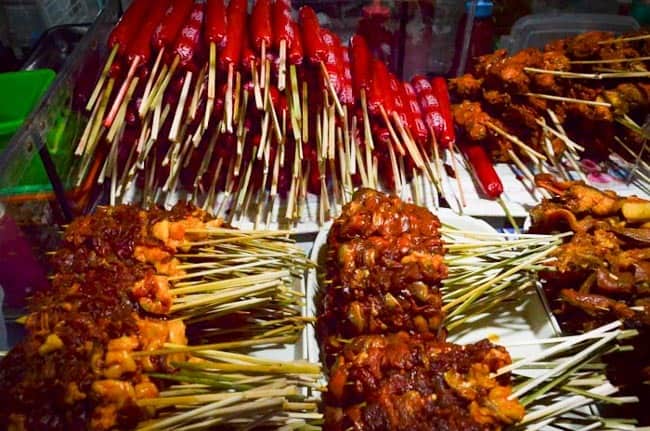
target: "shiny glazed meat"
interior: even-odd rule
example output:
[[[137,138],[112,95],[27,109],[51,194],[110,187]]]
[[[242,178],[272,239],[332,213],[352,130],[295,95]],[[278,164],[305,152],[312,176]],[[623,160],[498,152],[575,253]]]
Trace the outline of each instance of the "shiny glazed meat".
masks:
[[[511,362],[507,352],[485,340],[475,344],[463,346],[440,342],[424,336],[399,333],[394,335],[358,337],[346,346],[333,367],[329,382],[324,430],[430,430],[436,429],[457,430],[497,430],[522,419],[524,410],[517,400],[508,400],[511,390],[508,375],[495,379],[489,375]]]

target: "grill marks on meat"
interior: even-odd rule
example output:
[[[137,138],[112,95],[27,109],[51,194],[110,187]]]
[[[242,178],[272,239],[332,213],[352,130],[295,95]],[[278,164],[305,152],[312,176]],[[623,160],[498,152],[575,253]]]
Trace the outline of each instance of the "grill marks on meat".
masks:
[[[372,190],[359,190],[332,226],[327,240],[326,265],[326,283],[320,298],[317,332],[322,354],[330,368],[328,391],[325,396],[325,430],[497,430],[522,419],[524,410],[517,400],[508,400],[511,390],[508,374],[495,379],[490,374],[511,361],[505,349],[484,341],[466,347],[445,342],[444,316],[440,284],[447,274],[439,220],[427,210]]]
[[[0,363],[0,428],[5,429],[52,430],[129,429],[148,414],[136,406],[135,401],[140,398],[157,396],[157,386],[143,373],[169,371],[172,358],[131,356],[133,352],[159,349],[167,341],[186,345],[185,326],[181,321],[165,319],[172,301],[167,276],[180,273],[175,269],[174,246],[154,236],[158,222],[170,225],[209,221],[207,214],[181,204],[170,211],[154,210],[146,212],[130,206],[101,208],[95,215],[77,218],[64,232],[62,248],[53,255],[52,262],[55,271],[50,290],[31,299],[25,325],[27,336]]]

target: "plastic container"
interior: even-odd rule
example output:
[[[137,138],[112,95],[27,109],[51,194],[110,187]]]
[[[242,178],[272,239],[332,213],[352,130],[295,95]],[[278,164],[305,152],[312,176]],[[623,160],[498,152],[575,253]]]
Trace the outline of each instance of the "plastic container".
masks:
[[[500,42],[500,47],[505,48],[512,54],[525,48],[532,47],[542,48],[549,42],[553,40],[577,35],[589,31],[609,31],[617,34],[636,31],[640,28],[639,23],[634,18],[625,16],[605,14],[579,13],[545,13],[529,15],[521,18],[513,25],[510,36],[503,36]]]
[[[0,152],[4,149],[12,137],[20,128],[29,114],[38,103],[51,84],[56,75],[53,70],[45,69],[30,71],[12,72],[0,74],[0,92],[3,96],[0,100]],[[0,195],[15,194],[24,186],[38,184],[48,184],[48,179],[38,160],[33,160],[30,164],[23,166],[25,173],[22,181],[14,187],[8,188],[4,187],[0,188]]]

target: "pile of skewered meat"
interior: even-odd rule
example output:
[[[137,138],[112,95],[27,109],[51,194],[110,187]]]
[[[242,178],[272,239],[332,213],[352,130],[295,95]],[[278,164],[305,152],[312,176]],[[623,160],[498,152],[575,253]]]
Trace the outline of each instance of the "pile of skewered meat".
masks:
[[[479,58],[472,72],[450,81],[450,89],[455,100],[454,116],[465,140],[481,143],[489,149],[494,159],[500,161],[512,161],[511,150],[536,162],[543,156],[556,161],[567,150],[571,152],[584,148],[585,154],[605,161],[614,150],[628,161],[640,153],[647,137],[642,129],[650,103],[650,89],[648,59],[650,34],[635,34],[619,37],[607,32],[590,32],[552,42],[543,49],[529,48],[509,56],[504,49]]]
[[[541,273],[543,288],[563,329],[571,333],[585,331],[614,320],[622,320],[626,326],[641,331],[635,342],[635,350],[612,357],[612,365],[609,370],[610,377],[615,383],[636,388],[631,390],[646,400],[650,399],[647,384],[650,379],[650,353],[648,349],[650,338],[650,201],[634,197],[619,197],[615,193],[599,191],[581,182],[558,182],[548,175],[537,176],[538,185],[556,194],[552,199],[545,200],[531,211],[532,224],[531,232],[546,233],[569,230],[575,233],[555,253],[556,260],[552,264],[552,270]],[[647,412],[642,412],[646,422],[650,419]]]
[[[291,420],[286,399],[300,400],[299,388],[314,383],[321,374],[319,365],[257,358],[236,351],[296,342],[307,321],[301,315],[303,295],[293,287],[308,263],[303,251],[287,238],[286,232],[234,230],[208,213],[186,204],[178,204],[171,210],[141,210],[133,206],[101,207],[95,214],[75,219],[65,231],[62,246],[52,256],[51,288],[31,299],[25,320],[26,336],[0,363],[0,428],[14,430],[176,429],[169,423],[191,425],[210,419],[232,429],[281,426]],[[215,396],[229,409],[208,409],[208,417],[201,416],[202,406]],[[317,409],[309,403],[297,403],[290,410],[306,413]],[[184,396],[178,397],[178,384],[189,384],[180,390]],[[236,419],[228,415],[231,409],[238,411]],[[301,423],[318,417],[315,412]],[[199,410],[188,417],[187,409]]]
[[[436,140],[442,146],[453,145],[454,135],[445,80],[416,77],[410,82],[401,82],[382,61],[373,57],[362,35],[354,35],[346,48],[337,35],[320,25],[315,10],[303,6],[294,22],[290,0],[256,0],[249,16],[246,0],[195,2],[191,0],[170,0],[152,3],[145,0],[135,0],[107,40],[111,53],[85,106],[90,120],[75,150],[79,158],[79,183],[88,175],[95,175],[99,184],[110,180],[112,197],[117,201],[139,200],[146,205],[185,199],[227,216],[229,221],[236,217],[248,216],[254,220],[265,220],[282,207],[278,220],[291,221],[300,218],[308,192],[320,195],[319,220],[325,220],[347,201],[356,186],[376,187],[379,183],[396,192],[415,176],[437,181],[430,165]]]
[[[129,428],[151,413],[137,406],[136,399],[157,397],[159,386],[148,377],[146,373],[171,371],[171,362],[183,360],[184,354],[164,357],[133,356],[134,352],[160,349],[166,341],[182,345],[187,344],[184,321],[168,318],[172,298],[168,277],[182,273],[176,268],[175,245],[185,237],[185,229],[222,222],[209,219],[205,213],[181,205],[170,211],[142,211],[132,207],[122,206],[99,210],[96,215],[78,218],[66,230],[62,247],[55,253],[52,260],[55,270],[50,289],[31,299],[25,325],[27,335],[0,363],[0,423],[3,429],[23,430],[54,429],[59,430]]]
[[[446,343],[440,286],[447,271],[444,263],[439,220],[427,210],[373,190],[361,189],[344,208],[340,217],[335,220],[328,235],[326,261],[326,279],[319,303],[317,334],[325,361],[330,367],[328,391],[325,395],[325,430],[392,429],[459,429],[494,430],[521,420],[525,411],[517,400],[510,400],[510,375],[495,378],[490,374],[511,361],[508,352],[486,340],[473,345],[463,346]]]

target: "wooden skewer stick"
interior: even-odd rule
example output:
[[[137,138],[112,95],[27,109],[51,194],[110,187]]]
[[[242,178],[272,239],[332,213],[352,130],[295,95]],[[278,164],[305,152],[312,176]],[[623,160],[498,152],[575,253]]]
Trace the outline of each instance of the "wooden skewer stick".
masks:
[[[456,156],[455,146],[452,146],[448,151],[448,155],[452,162],[452,170],[453,170],[459,192],[460,203],[463,208],[467,205],[466,202],[464,190],[462,184],[459,173],[458,165],[457,161]]]
[[[139,81],[139,77],[135,77],[131,82],[124,96],[123,102],[120,107],[119,111],[116,114],[115,119],[109,130],[107,137],[109,142],[113,142],[114,138],[121,127],[124,123],[125,118],[128,105],[137,86]]]
[[[546,160],[546,157],[542,154],[536,151],[526,144],[522,142],[519,138],[514,135],[508,133],[499,127],[494,124],[490,122],[483,123],[489,128],[505,138],[519,147],[530,157],[533,162],[537,163],[541,160]]]
[[[192,71],[188,70],[186,73],[175,114],[172,123],[168,139],[173,142],[179,142],[179,133],[181,122],[187,99],[190,85],[192,81]]]
[[[424,169],[424,163],[417,147],[408,134],[401,121],[397,112],[393,111],[392,114],[392,118],[397,127],[403,142],[411,158],[415,164],[419,169]]]
[[[87,111],[91,111],[95,106],[97,100],[101,92],[104,87],[104,84],[109,75],[110,70],[115,58],[119,48],[119,44],[116,44],[112,49],[109,55],[95,87],[85,107]]]
[[[584,151],[584,147],[581,146],[576,143],[567,136],[557,131],[549,126],[541,119],[535,119],[536,123],[542,127],[546,131],[552,134],[563,141],[567,146],[573,150]]]
[[[102,128],[102,121],[104,113],[108,105],[109,100],[114,84],[114,79],[110,79],[107,85],[103,96],[100,101],[99,108],[97,114],[96,120],[90,133],[88,140],[87,146],[88,150],[86,152],[91,155],[93,151],[94,152],[96,145],[99,140],[98,137]]]
[[[117,114],[121,107],[124,102],[124,99],[130,87],[130,85],[135,75],[137,67],[141,64],[141,56],[136,56],[132,61],[129,68],[127,75],[121,86],[109,112],[104,122],[104,127],[110,128],[115,120]]]
[[[251,78],[253,85],[254,98],[256,107],[260,111],[264,109],[264,100],[262,94],[262,89],[260,85],[260,79],[264,77],[258,76],[257,68],[254,62],[250,62],[250,68]]]
[[[186,122],[192,122],[195,120],[199,105],[201,102],[202,96],[205,90],[206,82],[205,84],[205,79],[207,71],[206,64],[199,72],[197,79],[194,83],[194,90],[192,93],[192,98],[190,103],[189,112],[186,119]],[[199,130],[201,129],[202,123],[196,128]]]
[[[387,113],[384,107],[380,106],[381,115],[388,130],[390,136],[397,150],[400,155],[404,155],[405,151],[401,144],[397,135],[394,129]]]
[[[235,85],[234,89],[233,110],[233,121],[238,122],[245,115],[246,111],[241,111],[241,100],[242,88],[241,81],[242,79],[241,74],[238,70],[235,74]]]
[[[175,56],[170,67],[168,68],[166,73],[161,72],[159,79],[160,82],[154,85],[155,91],[154,93],[153,89],[148,101],[142,101],[146,108],[144,112],[148,112],[149,109],[154,108],[162,103],[163,97],[175,73],[181,58]]]
[[[302,126],[302,139],[303,143],[309,143],[309,116],[308,93],[308,86],[307,82],[302,82],[301,101],[301,108],[302,114],[301,118]],[[292,71],[296,69],[292,67]]]
[[[642,35],[626,37],[622,37],[596,42],[599,44],[608,44],[624,42],[635,41],[641,40],[650,39],[650,34],[646,34]]]
[[[284,91],[286,87],[286,82],[287,60],[286,56],[287,46],[286,40],[282,39],[280,42],[279,51],[279,57],[278,80],[278,91]]]
[[[228,66],[228,73],[226,90],[225,97],[224,107],[225,121],[226,128],[229,133],[233,133],[233,91],[234,69],[234,64],[231,62]]]
[[[164,51],[164,45],[159,51],[150,74],[149,75],[142,98],[143,102],[148,99],[150,95],[161,63]],[[141,103],[138,113],[141,118],[144,118],[146,113],[146,107],[144,103]]]
[[[329,74],[325,65],[321,60],[320,65],[322,74],[325,84],[336,107],[336,110],[339,116],[343,117],[343,110],[342,106],[331,81],[330,82]]]
[[[538,73],[545,73],[568,79],[594,79],[598,80],[605,79],[614,79],[629,78],[646,77],[650,77],[650,71],[632,72],[627,71],[615,72],[591,73],[581,73],[552,70],[529,67],[524,67],[525,72]]]
[[[93,107],[87,123],[85,127],[82,135],[79,140],[78,144],[75,150],[75,155],[80,156],[84,151],[92,130],[97,120],[99,110],[101,103],[98,103]]]
[[[204,117],[204,122],[203,126],[205,130],[208,128],[211,116],[213,111],[216,98],[216,67],[217,48],[215,43],[211,41],[209,48],[208,78],[208,89],[206,107]]]
[[[599,106],[609,108],[613,106],[610,103],[606,102],[595,101],[580,99],[557,96],[535,93],[525,93],[526,97],[527,96],[535,97],[549,100],[566,102],[583,104],[593,106]]]
[[[642,57],[626,58],[611,59],[589,60],[573,60],[569,62],[572,64],[599,64],[616,63],[620,63],[640,61],[646,61],[650,60],[650,56],[640,56]]]

